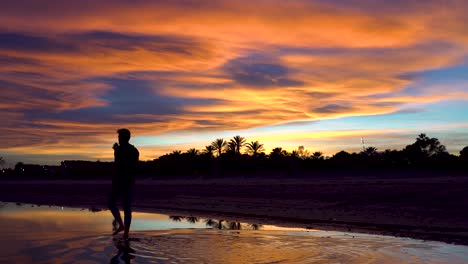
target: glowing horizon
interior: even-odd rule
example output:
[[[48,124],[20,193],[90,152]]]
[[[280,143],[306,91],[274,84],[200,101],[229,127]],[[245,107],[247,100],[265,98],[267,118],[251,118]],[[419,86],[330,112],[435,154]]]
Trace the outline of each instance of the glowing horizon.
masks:
[[[19,161],[44,164],[57,164],[63,159],[108,160],[112,158],[112,145],[116,140],[116,129],[127,126],[133,133],[132,141],[139,149],[143,160],[153,159],[172,150],[201,149],[217,138],[228,139],[235,135],[245,136],[249,142],[257,140],[264,144],[267,152],[277,146],[291,151],[301,145],[312,151],[321,151],[329,155],[341,150],[356,151],[361,148],[360,137],[380,150],[401,148],[412,143],[419,132],[438,138],[452,154],[457,154],[468,142],[468,34],[467,2],[461,0],[412,2],[400,1],[286,1],[172,1],[165,3],[150,1],[114,1],[110,4],[91,1],[68,2],[49,0],[40,2],[32,1],[0,3],[0,136],[1,142],[0,153],[10,166]]]

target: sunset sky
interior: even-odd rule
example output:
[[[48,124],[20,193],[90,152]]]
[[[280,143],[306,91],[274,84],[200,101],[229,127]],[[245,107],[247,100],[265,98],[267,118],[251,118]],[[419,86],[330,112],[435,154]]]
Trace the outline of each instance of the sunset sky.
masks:
[[[235,135],[245,136],[248,141],[258,140],[265,145],[267,152],[278,145],[290,151],[301,145],[311,151],[320,151],[330,155],[340,150],[357,151],[361,149],[361,137],[369,145],[380,149],[400,149],[413,142],[420,132],[439,139],[451,153],[457,154],[468,142],[468,1],[331,0],[315,1],[254,0],[244,1],[90,1],[39,1],[1,1],[0,6],[0,153],[11,167],[18,161],[43,164],[57,164],[63,159],[110,160],[113,156],[112,145],[116,140],[116,128],[128,127],[134,136],[131,142],[139,148],[142,160],[152,159],[176,149],[183,151],[191,147],[202,149],[216,138],[228,139]]]

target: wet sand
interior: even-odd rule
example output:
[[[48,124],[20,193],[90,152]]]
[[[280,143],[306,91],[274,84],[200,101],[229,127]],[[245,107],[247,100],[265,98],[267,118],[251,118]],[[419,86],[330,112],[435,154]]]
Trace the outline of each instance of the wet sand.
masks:
[[[426,178],[378,179],[371,178],[353,179],[349,178],[297,180],[292,179],[286,180],[243,179],[201,180],[139,181],[136,190],[134,206],[140,211],[153,212],[162,212],[166,211],[182,214],[193,214],[234,219],[250,219],[256,222],[332,230],[339,230],[399,236],[406,236],[423,239],[468,244],[468,181],[468,177],[438,178]],[[28,182],[3,182],[0,186],[0,201],[23,202],[41,204],[53,204],[67,206],[105,208],[109,185],[108,181],[32,181]]]
[[[289,232],[273,231],[250,232],[246,231],[237,233],[212,230],[170,230],[166,231],[136,231],[127,246],[122,240],[110,238],[108,234],[103,233],[78,235],[61,238],[55,238],[42,241],[39,245],[30,247],[27,254],[15,257],[10,257],[3,259],[15,263],[81,263],[109,263],[113,259],[120,264],[124,259],[132,260],[132,263],[286,263],[354,263],[358,264],[373,263],[391,264],[398,263],[466,263],[467,259],[455,256],[447,257],[442,245],[436,255],[433,251],[435,246],[409,242],[379,240],[375,237],[362,238],[339,236],[315,236]],[[122,247],[130,247],[130,251]]]

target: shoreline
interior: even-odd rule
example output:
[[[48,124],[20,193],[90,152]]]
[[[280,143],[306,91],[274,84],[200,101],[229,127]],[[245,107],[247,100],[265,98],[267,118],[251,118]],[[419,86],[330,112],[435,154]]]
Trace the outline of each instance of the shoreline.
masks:
[[[300,179],[280,182],[271,182],[258,180],[240,181],[163,181],[139,182],[133,211],[203,217],[241,222],[313,229],[403,237],[468,245],[468,216],[464,209],[467,202],[465,191],[468,186],[468,178],[450,179],[390,179],[386,180],[378,179],[321,180],[311,183]],[[0,201],[85,208],[93,208],[106,209],[106,195],[109,185],[104,182],[89,181],[68,183],[62,182],[13,182],[5,183],[0,186]],[[431,193],[430,185],[442,191],[444,200],[433,191],[431,196],[422,197],[423,204],[414,192]],[[409,185],[413,191],[406,195],[402,188]],[[380,198],[375,195],[376,191],[384,194]],[[397,197],[393,204],[391,197]],[[451,203],[451,207],[445,206]]]
[[[363,234],[399,237],[428,241],[443,242],[448,244],[463,245],[468,245],[468,228],[445,228],[423,227],[385,224],[367,223],[361,223],[338,221],[333,221],[306,219],[286,217],[274,217],[251,214],[206,211],[202,210],[186,209],[178,209],[167,207],[154,207],[150,208],[136,207],[132,211],[140,213],[148,213],[172,215],[183,216],[191,216],[203,218],[221,219],[225,221],[231,221],[251,224],[270,225],[287,228],[295,228],[304,229],[303,231],[311,230],[344,232],[351,234]],[[90,207],[87,205],[47,204],[36,204],[28,202],[4,201],[0,201],[3,203],[16,203],[40,206],[61,206],[78,209],[88,209],[101,212],[108,211],[108,209],[97,205]]]

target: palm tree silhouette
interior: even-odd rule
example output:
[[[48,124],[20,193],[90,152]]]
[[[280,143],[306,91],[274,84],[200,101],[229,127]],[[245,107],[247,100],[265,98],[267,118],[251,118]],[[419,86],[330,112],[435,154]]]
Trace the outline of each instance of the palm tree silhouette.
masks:
[[[0,157],[0,166],[2,169],[5,163],[5,159],[4,161],[3,157]]]
[[[229,143],[234,149],[235,153],[239,155],[242,147],[245,146],[246,142],[245,138],[238,135],[236,135],[231,139]]]
[[[361,153],[367,156],[374,156],[378,154],[377,149],[376,147],[368,147]]]
[[[258,141],[251,142],[246,144],[247,149],[248,153],[249,153],[254,156],[257,156],[259,153],[264,151],[264,145],[259,143]]]
[[[226,153],[235,154],[236,154],[236,145],[233,141],[229,141],[227,144],[227,149]]]
[[[213,155],[213,153],[215,150],[214,146],[210,145],[207,145],[203,151],[204,154],[210,157],[214,156]]]
[[[180,150],[174,150],[169,154],[176,156],[178,156],[182,154],[182,151]]]
[[[212,147],[213,145],[214,149],[218,151],[218,156],[222,156],[221,155],[223,151],[226,147],[227,146],[227,142],[222,138],[219,138],[212,142],[211,145]]]
[[[272,150],[270,153],[270,157],[276,157],[287,156],[288,154],[288,153],[285,149],[284,151],[281,147],[277,147],[273,149]]]
[[[191,149],[188,149],[186,153],[190,156],[193,157],[197,156],[199,153],[199,151],[198,150],[194,148],[189,148]]]
[[[322,152],[318,151],[314,152],[312,155],[312,159],[316,160],[320,160],[324,159],[323,154]]]

